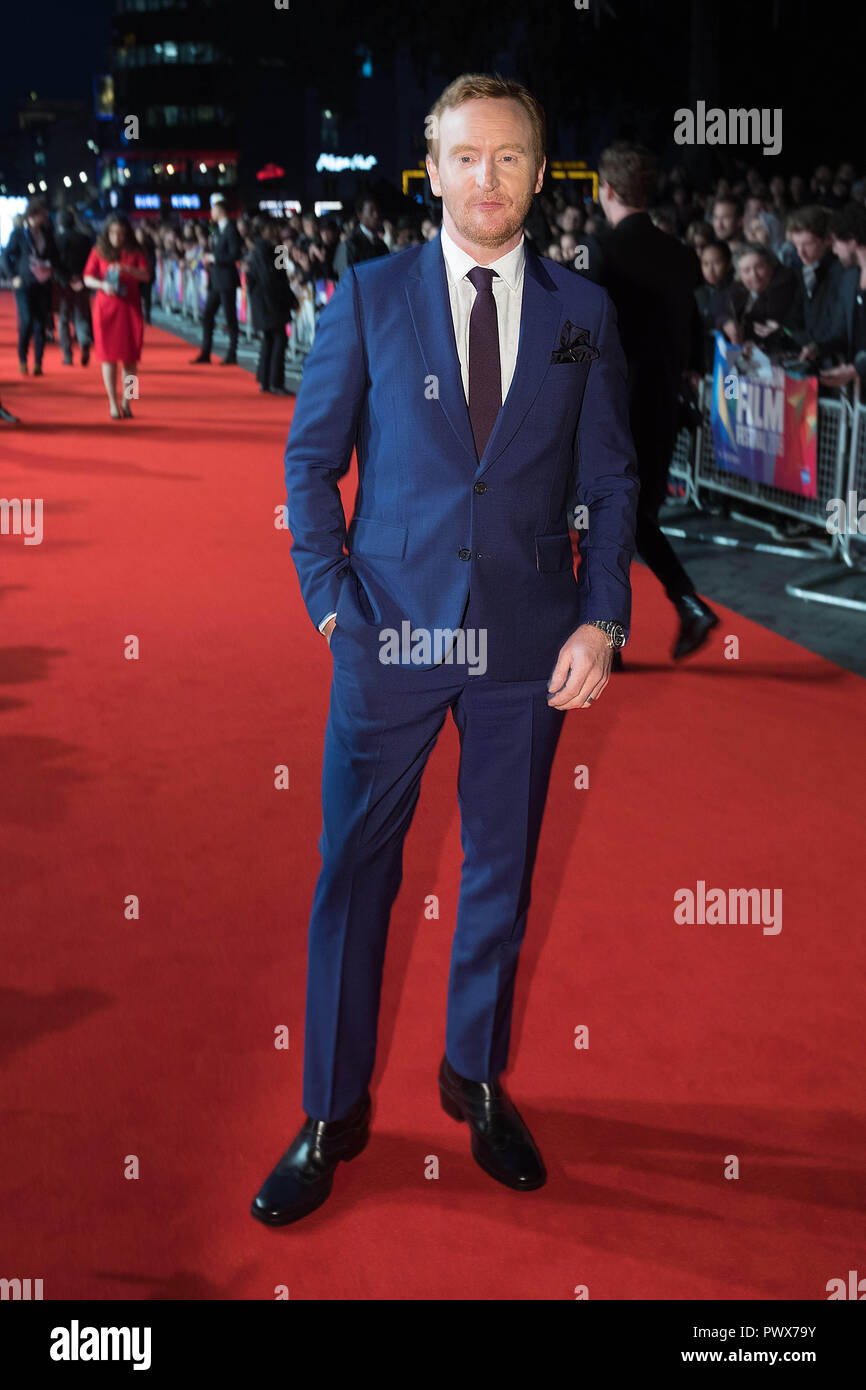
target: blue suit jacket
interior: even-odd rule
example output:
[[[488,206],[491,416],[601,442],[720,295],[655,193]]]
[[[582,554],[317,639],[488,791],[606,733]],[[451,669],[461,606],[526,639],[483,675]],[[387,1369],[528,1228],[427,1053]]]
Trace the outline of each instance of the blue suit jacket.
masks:
[[[497,680],[548,679],[565,637],[587,619],[616,620],[629,630],[630,572],[639,482],[628,420],[626,370],[612,302],[604,290],[525,246],[526,256],[519,345],[513,380],[481,459],[477,457],[462,383],[440,238],[348,269],[320,318],[296,404],[284,459],[292,553],[308,615],[316,626],[330,612],[373,651],[384,628],[457,629],[471,585],[475,624],[487,629],[487,676]],[[357,449],[359,483],[355,512],[347,531],[337,483],[349,467],[353,447]],[[588,528],[579,532],[581,563],[575,578],[567,508],[573,500],[588,507]],[[578,360],[551,361],[565,331]]]

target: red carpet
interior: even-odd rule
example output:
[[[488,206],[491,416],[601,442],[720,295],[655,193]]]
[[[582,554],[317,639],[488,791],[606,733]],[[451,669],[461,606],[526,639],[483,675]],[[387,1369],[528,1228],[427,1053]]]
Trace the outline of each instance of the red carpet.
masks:
[[[320,768],[331,659],[301,605],[287,534],[273,525],[283,501],[282,453],[292,402],[261,397],[241,369],[190,368],[190,345],[149,328],[134,421],[110,422],[97,367],[64,368],[50,348],[42,381],[16,377],[10,295],[0,299],[0,395],[25,424],[0,433],[0,496],[44,498],[44,543],[0,534],[0,855],[4,956],[0,1037],[3,1059],[3,1277],[43,1277],[45,1298],[271,1299],[280,1284],[296,1299],[572,1299],[581,1284],[593,1299],[824,1299],[827,1280],[864,1267],[864,1204],[862,830],[863,681],[726,610],[712,645],[680,669],[669,663],[673,613],[647,570],[635,567],[635,622],[627,665],[595,710],[569,712],[553,774],[518,985],[509,1087],[543,1150],[551,1176],[543,1191],[522,1195],[497,1186],[470,1160],[467,1131],[440,1111],[435,1076],[443,1045],[448,955],[458,887],[457,736],[449,722],[431,759],[405,855],[405,878],[392,920],[369,1148],[338,1173],[331,1201],[299,1226],[267,1231],[248,1216],[249,1201],[300,1125],[306,921],[318,866]],[[757,925],[677,925],[673,893],[701,880],[709,887],[782,889],[783,929],[773,936]],[[290,789],[274,790],[274,768],[289,765]],[[440,920],[424,918],[427,895],[439,895]],[[576,765],[589,766],[589,789],[573,788]],[[129,894],[140,897],[140,920],[123,915]],[[723,656],[728,635],[739,637],[739,660]],[[290,1050],[275,1050],[274,1032],[288,1027]],[[572,1045],[581,1024],[589,1029],[588,1050]],[[739,1179],[725,1179],[730,1154],[739,1158]],[[141,659],[123,659],[134,633]]]

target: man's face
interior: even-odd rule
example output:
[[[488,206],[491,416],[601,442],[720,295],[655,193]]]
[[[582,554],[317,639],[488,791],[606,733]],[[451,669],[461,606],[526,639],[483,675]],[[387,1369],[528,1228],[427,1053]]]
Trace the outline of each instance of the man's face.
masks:
[[[856,243],[854,240],[841,240],[834,236],[831,238],[833,253],[844,266],[852,266],[857,264]]]
[[[738,235],[739,223],[736,206],[726,202],[719,202],[713,207],[712,223],[715,236],[719,240],[729,241]]]
[[[795,231],[790,234],[789,240],[793,243],[802,264],[807,265],[815,264],[821,260],[829,246],[829,239],[818,236],[811,232],[805,231]]]
[[[458,233],[470,243],[491,249],[505,244],[521,230],[534,196],[542,187],[545,160],[536,168],[531,124],[527,113],[516,100],[501,98],[476,98],[444,111],[439,122],[439,165],[428,154],[427,165],[433,193],[443,199],[443,220],[449,219]]]
[[[560,239],[560,245],[565,263],[569,264],[574,261],[577,250],[577,242],[573,233],[564,233]]]
[[[364,205],[361,211],[359,219],[361,225],[374,233],[378,231],[380,226],[380,221],[379,210],[376,204],[368,201]]]

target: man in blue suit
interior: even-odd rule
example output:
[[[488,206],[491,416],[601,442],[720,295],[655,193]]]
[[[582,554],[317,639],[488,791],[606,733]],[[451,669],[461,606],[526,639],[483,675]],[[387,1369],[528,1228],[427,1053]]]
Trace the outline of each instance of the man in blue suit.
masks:
[[[323,764],[321,858],[309,927],[302,1127],[253,1200],[252,1215],[269,1225],[284,1225],[308,1214],[328,1198],[338,1162],[358,1155],[368,1140],[380,988],[390,911],[402,878],[402,851],[428,756],[450,709],[460,736],[459,800],[464,858],[449,978],[445,1046],[437,1080],[446,1113],[468,1123],[473,1157],[489,1176],[516,1190],[536,1190],[547,1178],[541,1155],[499,1078],[507,1063],[514,985],[549,774],[566,710],[593,708],[608,683],[613,650],[627,639],[638,479],[628,422],[626,369],[607,292],[535,252],[522,227],[545,170],[543,110],[524,86],[501,78],[469,74],[450,84],[429,113],[427,165],[433,192],[443,200],[442,235],[420,246],[349,269],[322,315],[298,396],[285,457],[292,554],[307,612],[332,649],[332,679]],[[337,486],[356,449],[360,486],[348,532]],[[566,505],[578,497],[581,563],[575,576]]]

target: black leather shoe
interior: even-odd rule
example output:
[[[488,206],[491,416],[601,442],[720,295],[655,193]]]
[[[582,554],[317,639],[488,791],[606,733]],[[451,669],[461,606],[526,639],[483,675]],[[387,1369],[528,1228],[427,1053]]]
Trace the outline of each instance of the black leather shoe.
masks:
[[[237,365],[237,357],[233,355],[228,355],[224,358],[219,360],[219,365],[223,366],[228,365]]]
[[[194,365],[203,364],[210,364],[211,360],[210,356],[201,353],[193,359],[190,359],[190,364]]]
[[[710,607],[695,595],[684,595],[675,601],[674,605],[680,617],[681,625],[672,653],[674,660],[679,660],[701,647],[706,641],[710,632],[719,623],[719,618]]]
[[[515,1107],[498,1082],[489,1083],[472,1081],[459,1076],[444,1055],[438,1072],[442,1108],[455,1120],[468,1122],[471,1134],[471,1148],[474,1159],[489,1176],[515,1190],[534,1190],[544,1185],[547,1175],[543,1161],[528,1129]]]
[[[250,1212],[256,1219],[270,1226],[282,1226],[299,1220],[321,1206],[330,1194],[338,1161],[349,1161],[360,1153],[368,1142],[371,1105],[369,1091],[365,1094],[348,1115],[336,1121],[320,1121],[307,1117],[294,1141],[268,1177],[253,1201]]]

